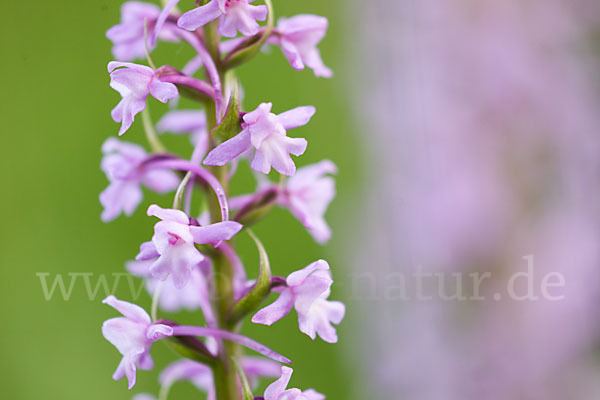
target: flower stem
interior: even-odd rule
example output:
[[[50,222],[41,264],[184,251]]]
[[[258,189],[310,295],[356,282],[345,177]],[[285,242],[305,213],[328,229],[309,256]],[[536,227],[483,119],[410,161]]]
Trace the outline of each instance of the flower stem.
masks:
[[[157,153],[166,153],[167,151],[166,147],[162,143],[159,138],[154,128],[148,107],[146,106],[142,112],[142,116],[143,124],[147,139],[150,145],[152,152]]]
[[[186,188],[192,175],[192,172],[187,172],[177,189],[174,199],[173,204],[173,209],[181,209],[181,206],[184,194],[186,190]]]
[[[218,179],[209,171],[191,162],[171,157],[167,155],[162,157],[161,159],[149,161],[152,168],[164,168],[192,172],[209,185],[213,191],[214,197],[207,193],[207,197],[210,203],[211,220],[215,221],[219,221],[219,214],[223,222],[229,220],[229,210],[225,190]]]
[[[171,385],[164,385],[160,387],[159,396],[159,400],[166,400],[168,399],[168,395],[171,387]]]
[[[214,287],[214,300],[218,327],[223,330],[231,330],[231,326],[227,322],[227,315],[234,301],[233,288],[233,267],[223,252],[219,250],[212,259],[213,263]],[[217,400],[239,400],[236,368],[230,361],[239,357],[241,350],[238,344],[228,341],[221,341],[219,359],[213,366],[214,381]],[[220,217],[220,208],[216,197],[209,193],[207,197],[210,216],[212,222],[218,222]],[[208,102],[206,113],[209,132],[217,125],[216,114],[216,105],[212,102]],[[228,180],[226,167],[211,167],[211,171],[221,184],[226,192]],[[210,148],[215,148],[215,143],[211,136]]]
[[[159,281],[152,299],[151,312],[151,317],[153,322],[157,321],[157,316],[158,306],[161,294],[162,288],[164,283],[163,281]]]
[[[292,361],[262,344],[250,338],[228,330],[198,326],[174,325],[173,327],[173,335],[177,337],[182,336],[195,336],[212,337],[216,339],[220,339],[242,345],[278,362],[288,364]]]

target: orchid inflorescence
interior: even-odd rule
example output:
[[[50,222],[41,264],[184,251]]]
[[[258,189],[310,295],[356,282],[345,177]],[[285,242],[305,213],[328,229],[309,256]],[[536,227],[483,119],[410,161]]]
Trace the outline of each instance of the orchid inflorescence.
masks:
[[[285,277],[273,276],[266,249],[249,227],[262,219],[276,205],[290,210],[319,244],[327,241],[332,235],[323,215],[335,194],[335,166],[329,159],[297,169],[291,155],[301,156],[307,148],[307,140],[288,136],[287,131],[307,124],[317,111],[310,105],[275,114],[271,102],[260,103],[253,111],[243,112],[235,68],[253,58],[265,45],[279,46],[294,69],[312,68],[316,76],[331,77],[332,71],[323,64],[317,45],[326,33],[328,19],[310,14],[280,19],[274,27],[272,3],[253,5],[254,0],[203,0],[189,5],[195,7],[181,15],[177,0],[167,0],[162,10],[154,4],[131,1],[122,6],[121,23],[107,30],[116,61],[109,62],[110,84],[123,98],[112,111],[112,118],[121,124],[118,136],[124,135],[140,112],[151,152],[141,146],[111,137],[103,144],[102,168],[111,183],[99,196],[104,209],[102,219],[107,222],[122,214],[131,215],[143,199],[142,185],[160,194],[175,191],[172,209],[150,204],[146,213],[157,220],[151,240],[142,243],[135,260],[127,263],[128,271],[143,278],[153,298],[151,314],[134,304],[109,296],[103,301],[124,315],[105,321],[102,327],[103,335],[123,356],[112,378],[127,378],[130,390],[136,383],[136,370],[154,368],[150,352],[153,342],[162,341],[182,357],[165,368],[160,377],[160,399],[165,400],[173,383],[187,379],[211,399],[318,400],[326,397],[314,390],[286,389],[292,373],[289,359],[239,332],[244,319],[269,326],[296,309],[300,331],[314,339],[318,334],[325,342],[337,343],[336,325],[344,318],[344,304],[328,300],[332,281],[329,264],[321,259]],[[156,68],[150,56],[158,41],[187,42],[198,54],[179,70],[167,64]],[[199,102],[201,109],[169,111],[155,127],[145,107],[148,95],[164,103],[182,96]],[[232,240],[244,230],[256,244],[259,255],[257,279],[250,281]],[[259,182],[254,193],[230,198],[228,184],[242,159],[247,159]],[[156,132],[188,133],[194,148],[190,159],[181,158],[166,150]],[[201,312],[203,325],[191,326],[156,317],[158,307],[166,313],[184,309]],[[260,397],[251,393],[260,378],[277,378]],[[198,201],[200,210],[192,215],[193,196],[199,191],[205,195]],[[278,183],[273,183],[265,176],[273,169],[282,175]],[[279,294],[276,301],[261,309],[271,292]],[[263,357],[243,355],[243,346],[258,353]],[[137,394],[136,399],[153,399],[153,395]],[[134,64],[138,59],[146,59],[148,65]],[[257,21],[267,21],[262,28]]]

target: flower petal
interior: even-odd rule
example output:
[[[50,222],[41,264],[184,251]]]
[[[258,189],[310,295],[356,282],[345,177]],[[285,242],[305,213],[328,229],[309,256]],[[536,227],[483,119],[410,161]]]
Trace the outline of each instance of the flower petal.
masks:
[[[280,294],[276,301],[260,310],[252,317],[252,322],[269,326],[282,318],[290,312],[294,303],[292,291],[286,287]]]
[[[314,115],[317,109],[313,106],[301,106],[285,112],[278,115],[277,117],[279,121],[284,127],[287,130],[299,127],[304,125],[308,123],[313,115]]]
[[[151,323],[150,317],[143,308],[131,303],[124,301],[118,300],[115,296],[111,295],[103,299],[102,303],[110,305],[122,314],[127,318],[137,322],[144,323]]]
[[[266,5],[254,6],[242,3],[240,3],[234,7],[230,7],[221,19],[219,27],[219,32],[222,36],[229,37],[235,37],[238,31],[245,36],[252,36],[258,33],[260,27],[256,20],[265,20],[268,12]]]
[[[161,30],[164,24],[174,7],[178,4],[180,0],[168,0],[160,14],[158,18],[154,27],[154,32],[149,41],[149,46],[154,46],[157,40]]]
[[[143,172],[142,183],[147,187],[156,192],[161,194],[170,192],[174,190],[178,187],[180,180],[178,176],[173,172],[169,170],[165,169],[148,169]]]
[[[329,264],[324,260],[321,259],[317,261],[310,264],[306,267],[300,270],[291,273],[286,279],[287,285],[291,287],[298,286],[311,274],[316,271],[322,270],[326,271],[330,270]]]
[[[165,103],[169,100],[178,96],[178,92],[177,88],[174,84],[167,82],[162,82],[154,78],[150,86],[150,94],[158,100]]]
[[[318,244],[324,244],[330,240],[331,236],[331,229],[323,217],[320,218],[312,218],[310,222],[307,227],[310,234]]]
[[[285,56],[288,60],[293,68],[297,70],[302,70],[305,66],[302,60],[301,54],[295,44],[289,41],[284,38],[279,39],[279,44]]]
[[[173,336],[173,328],[170,326],[162,324],[152,324],[148,329],[146,333],[146,338],[152,341],[156,341],[161,339],[165,337]]]
[[[289,176],[294,176],[296,169],[294,162],[289,155],[292,154],[297,156],[303,154],[307,146],[307,141],[302,138],[291,138],[281,135],[275,134],[263,141],[261,146],[257,150],[251,166],[255,170],[266,174],[269,173],[271,167],[280,173]]]
[[[133,275],[139,277],[146,278],[151,276],[149,269],[153,262],[154,261],[126,261],[125,266],[126,270]]]
[[[249,5],[248,8],[250,15],[255,19],[259,21],[262,21],[266,20],[268,13],[268,7],[265,5],[261,5],[257,6]],[[249,3],[253,1],[255,0],[250,0]]]
[[[156,397],[146,393],[139,393],[141,394],[137,394],[131,399],[134,400],[156,400]]]
[[[278,377],[280,374],[280,365],[274,361],[260,357],[252,356],[244,356],[241,363],[244,371],[248,377],[256,378],[261,377]]]
[[[293,287],[292,291],[294,296],[294,307],[299,315],[304,315],[308,313],[315,300],[328,291],[333,282],[328,273],[321,274],[315,273],[304,279],[301,285]]]
[[[172,386],[176,381],[188,380],[192,381],[196,387],[206,392],[210,391],[213,386],[213,378],[211,368],[205,365],[188,359],[181,359],[170,364],[161,372],[159,380],[162,386]]]
[[[281,366],[281,375],[279,379],[278,379],[267,387],[264,394],[264,400],[277,400],[281,394],[285,391],[290,380],[293,372],[292,368],[285,366]]]
[[[340,323],[344,316],[345,312],[345,307],[343,303],[335,301],[329,301],[321,297],[315,301],[306,315],[299,315],[299,329],[313,339],[315,339],[315,332],[325,341],[329,343],[336,343],[338,340],[336,330],[331,324],[332,322],[336,324]]]
[[[123,212],[126,216],[131,216],[143,198],[143,194],[137,182],[115,181],[108,186],[99,196],[100,202],[103,205],[104,209],[101,215],[102,222],[108,222],[118,217]]]
[[[164,115],[158,123],[157,126],[157,130],[162,133],[167,131],[175,133],[190,133],[201,130],[206,130],[206,114],[204,110],[179,110],[175,111],[172,111]]]
[[[165,280],[170,274],[177,289],[182,289],[188,282],[192,268],[196,267],[204,260],[204,256],[191,244],[186,243],[181,245],[167,247],[163,254],[153,263],[150,270],[154,278],[161,280]]]
[[[105,156],[114,153],[126,158],[135,160],[137,162],[143,161],[147,157],[147,153],[142,146],[137,144],[124,141],[118,139],[114,137],[109,137],[103,144],[101,148],[102,152]]]
[[[143,352],[146,345],[145,338],[146,323],[140,323],[124,317],[117,317],[104,321],[102,328],[102,334],[111,344],[115,346],[120,353],[124,356],[134,353],[139,353]]]
[[[158,253],[162,255],[170,248],[186,244],[193,245],[193,238],[187,225],[171,221],[158,221],[154,227],[154,233],[152,237],[152,241],[155,246]]]
[[[245,114],[243,117],[244,122],[248,124],[255,124],[258,120],[271,112],[272,108],[272,103],[262,103],[254,110]]]
[[[149,370],[153,369],[154,365],[154,364],[153,360],[148,351],[146,351],[141,354],[140,355],[137,361],[137,365],[140,369],[145,370]]]
[[[108,72],[111,73],[116,69],[122,67],[134,70],[139,73],[150,77],[154,75],[154,70],[150,67],[138,64],[127,62],[112,61],[108,63],[107,68]]]
[[[320,50],[315,47],[314,48],[307,50],[303,56],[303,58],[305,65],[312,69],[316,77],[320,77],[329,78],[333,76],[333,71],[325,65],[320,54]]]
[[[300,191],[308,189],[310,185],[313,185],[315,181],[327,174],[336,174],[338,170],[335,164],[329,160],[323,160],[317,163],[299,168],[296,174],[288,180],[286,187],[290,190],[298,190]]]
[[[190,60],[182,69],[181,72],[185,75],[192,77],[204,64],[202,56],[196,56]]]
[[[159,257],[159,253],[158,253],[154,244],[152,241],[146,241],[148,242],[143,242],[140,246],[140,250],[138,254],[136,255],[135,259],[138,261],[142,261],[151,260],[156,258]]]
[[[177,25],[181,28],[191,31],[193,31],[220,17],[222,13],[216,0],[212,0],[207,4],[184,13],[178,20]]]
[[[127,377],[128,381],[128,389],[132,389],[136,382],[136,361],[139,356],[139,354],[136,355],[128,356],[122,358],[117,368],[112,376],[114,380],[118,380],[125,376]]]
[[[203,244],[210,243],[214,245],[219,242],[229,240],[242,229],[243,226],[239,223],[234,221],[226,221],[222,222],[216,223],[204,227],[190,226],[190,231],[194,239],[195,243]]]
[[[318,392],[317,392],[313,389],[309,389],[301,393],[306,397],[307,400],[325,400],[326,398],[326,396]]]
[[[183,211],[179,210],[162,208],[154,204],[149,206],[147,213],[148,216],[154,216],[159,218],[164,221],[170,221],[185,225],[189,225],[189,218]]]
[[[211,151],[203,161],[203,165],[222,166],[229,162],[251,148],[250,134],[248,130],[245,129],[237,135],[221,144]]]

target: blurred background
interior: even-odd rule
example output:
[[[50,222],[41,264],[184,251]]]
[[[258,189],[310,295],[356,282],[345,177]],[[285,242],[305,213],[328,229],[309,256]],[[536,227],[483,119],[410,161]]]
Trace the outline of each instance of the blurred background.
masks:
[[[332,399],[596,399],[600,397],[599,320],[599,231],[600,125],[599,5],[592,0],[510,0],[499,2],[470,0],[274,1],[277,17],[309,12],[330,18],[329,32],[320,47],[325,63],[336,72],[333,80],[316,79],[310,71],[293,71],[278,49],[271,49],[240,69],[247,110],[264,101],[273,101],[275,113],[310,103],[319,110],[309,125],[294,133],[309,140],[308,152],[297,161],[300,166],[330,157],[338,166],[337,197],[326,216],[335,234],[325,247],[318,246],[289,213],[277,209],[255,230],[267,248],[275,274],[284,275],[322,257],[331,263],[335,281],[332,298],[345,301],[349,313],[338,329],[340,343],[334,346],[301,334],[292,316],[271,327],[247,326],[244,332],[294,360],[294,387],[315,388]],[[123,273],[123,264],[136,254],[140,241],[149,238],[153,224],[140,207],[133,217],[101,224],[98,195],[108,183],[99,168],[102,142],[119,131],[109,114],[120,98],[110,87],[106,65],[112,58],[105,31],[118,22],[121,1],[65,1],[3,4],[5,19],[1,26],[3,97],[0,113],[3,137],[0,258],[4,278],[0,283],[4,320],[0,337],[4,397],[18,399],[130,399],[135,392],[157,392],[160,368],[140,373],[133,392],[110,378],[121,356],[101,335],[100,325],[116,312],[101,303],[103,288],[91,299],[83,282],[75,283],[68,301],[57,295],[46,301],[38,273],[48,273],[49,285],[57,274],[92,273],[93,288],[99,274]],[[161,44],[152,55],[156,63],[182,67],[193,55],[185,44]],[[246,236],[239,241],[243,261],[249,266],[257,264],[257,253]],[[540,290],[547,274],[561,274],[564,283],[551,289],[552,300]],[[170,398],[200,398],[191,384],[176,384]],[[186,137],[164,137],[165,142],[184,156],[191,151]],[[245,167],[236,182],[240,194],[253,189],[252,176]],[[153,346],[156,366],[166,365],[174,356],[163,346]],[[520,296],[532,287],[534,300],[507,296],[507,284],[521,272],[514,289]],[[145,143],[139,119],[124,139]],[[148,102],[155,121],[169,108],[155,101]],[[169,199],[145,192],[144,204],[166,204]],[[125,300],[131,295],[127,284],[120,283],[115,294]],[[476,293],[469,274],[486,275]],[[193,324],[195,314],[182,312],[175,318]],[[138,303],[148,308],[151,300],[144,291]],[[413,275],[425,276],[420,284]]]

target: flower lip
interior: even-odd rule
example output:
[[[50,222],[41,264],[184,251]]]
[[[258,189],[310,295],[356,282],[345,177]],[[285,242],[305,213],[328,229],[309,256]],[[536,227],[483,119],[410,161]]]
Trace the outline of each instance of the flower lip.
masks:
[[[225,0],[224,5],[225,8],[229,8],[237,6],[241,3],[241,0]]]
[[[157,322],[153,323],[147,312],[137,305],[117,299],[114,295],[110,295],[103,300],[103,304],[108,304],[124,316],[110,319],[105,321],[102,326],[103,335],[122,355],[122,359],[113,375],[113,379],[117,380],[127,376],[129,390],[135,385],[137,369],[151,369],[153,365],[150,350],[153,342],[172,335],[174,331],[172,327]]]
[[[167,232],[167,234],[169,237],[168,241],[170,245],[174,246],[178,244],[179,243],[183,242],[182,238],[176,234],[171,232]]]

